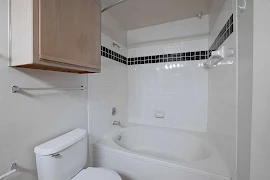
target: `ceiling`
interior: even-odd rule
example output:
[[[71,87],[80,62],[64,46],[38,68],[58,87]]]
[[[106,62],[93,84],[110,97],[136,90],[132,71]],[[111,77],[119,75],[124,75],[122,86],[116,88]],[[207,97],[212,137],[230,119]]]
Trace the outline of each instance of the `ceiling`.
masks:
[[[203,14],[209,14],[209,7],[212,0],[126,0],[126,1],[112,8],[108,11],[120,24],[126,28],[126,30],[131,30],[150,26],[170,22],[190,18],[195,17],[199,12],[203,12]],[[103,8],[119,0],[101,0]]]

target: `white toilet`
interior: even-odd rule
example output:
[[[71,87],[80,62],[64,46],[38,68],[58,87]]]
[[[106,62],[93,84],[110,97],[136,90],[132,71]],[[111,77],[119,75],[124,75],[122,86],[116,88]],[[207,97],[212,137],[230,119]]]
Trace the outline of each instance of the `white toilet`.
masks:
[[[90,167],[86,169],[82,169],[86,166],[87,160],[87,145],[87,132],[82,129],[76,129],[72,131],[59,137],[38,146],[34,150],[36,156],[36,160],[38,175],[38,180],[122,180],[120,176],[114,171],[102,168],[94,168]]]

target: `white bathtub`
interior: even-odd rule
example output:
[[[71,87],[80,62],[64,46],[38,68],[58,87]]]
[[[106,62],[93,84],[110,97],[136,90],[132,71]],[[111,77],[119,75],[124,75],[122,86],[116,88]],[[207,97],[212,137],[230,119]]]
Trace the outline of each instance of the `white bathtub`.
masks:
[[[143,126],[128,126],[130,127],[120,128],[108,134],[102,139],[94,145],[94,166],[111,168],[120,173],[124,180],[149,180],[151,179],[160,180],[230,180],[229,175],[224,165],[213,146],[209,142],[205,134],[191,131],[178,130],[174,130],[166,128],[162,128]]]

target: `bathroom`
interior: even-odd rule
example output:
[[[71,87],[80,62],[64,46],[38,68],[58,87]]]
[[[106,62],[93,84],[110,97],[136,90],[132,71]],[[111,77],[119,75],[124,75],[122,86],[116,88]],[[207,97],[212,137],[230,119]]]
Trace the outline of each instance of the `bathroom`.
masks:
[[[0,171],[0,180],[84,180],[88,179],[121,180],[147,180],[151,178],[158,180],[168,179],[173,180],[270,180],[270,145],[267,139],[270,135],[269,128],[270,104],[269,100],[270,84],[266,79],[270,74],[268,68],[270,64],[268,52],[270,45],[269,0],[254,1],[250,0],[103,0],[84,0],[72,1],[50,0],[46,1],[20,0],[0,0]],[[46,142],[60,137],[64,144],[57,152],[53,147],[46,152]],[[66,63],[64,58],[52,59],[55,54],[73,59],[77,54],[81,58],[90,57],[91,63],[70,59]],[[62,174],[62,170],[70,165],[61,163],[68,160],[75,164],[80,161],[81,166]],[[43,158],[48,158],[59,165],[54,164],[45,171]],[[72,41],[73,35],[83,30],[84,36],[76,37],[79,43],[65,43]],[[73,151],[77,151],[66,159],[65,154]],[[57,28],[62,28],[65,33],[53,31]],[[60,8],[50,9],[50,4]],[[47,61],[37,60],[36,51],[39,58]],[[84,149],[76,149],[81,145]],[[71,26],[63,20],[68,20]],[[66,42],[60,47],[60,42]],[[77,46],[83,50],[77,51]]]

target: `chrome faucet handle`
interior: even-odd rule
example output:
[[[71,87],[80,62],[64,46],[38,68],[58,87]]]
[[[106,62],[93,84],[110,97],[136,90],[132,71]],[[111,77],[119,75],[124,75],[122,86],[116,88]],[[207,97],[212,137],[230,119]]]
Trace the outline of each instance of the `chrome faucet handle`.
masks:
[[[113,117],[114,115],[115,117],[117,110],[115,107],[113,107],[111,112]]]

